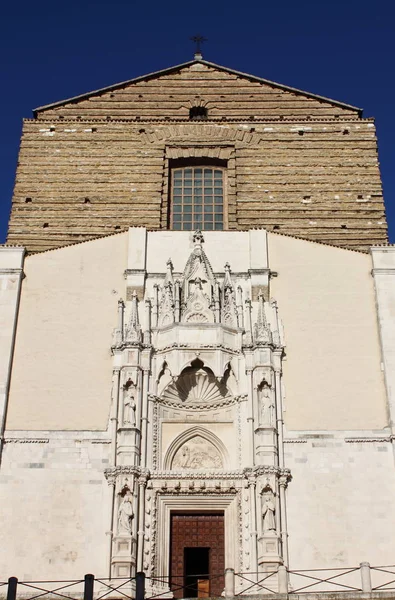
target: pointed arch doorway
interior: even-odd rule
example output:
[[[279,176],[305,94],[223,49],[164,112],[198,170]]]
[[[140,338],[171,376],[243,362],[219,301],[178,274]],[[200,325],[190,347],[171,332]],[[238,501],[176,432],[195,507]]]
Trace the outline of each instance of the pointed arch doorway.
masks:
[[[175,598],[179,598],[220,596],[224,588],[225,552],[225,540],[224,511],[218,511],[213,513],[183,512],[171,512],[170,564],[171,588]]]

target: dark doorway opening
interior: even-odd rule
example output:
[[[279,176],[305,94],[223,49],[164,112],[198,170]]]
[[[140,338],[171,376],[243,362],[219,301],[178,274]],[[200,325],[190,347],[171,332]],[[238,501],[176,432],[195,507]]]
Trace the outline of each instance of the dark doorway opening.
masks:
[[[210,548],[202,547],[186,547],[184,550],[184,597],[191,598],[209,597],[209,575],[210,571],[209,564],[209,560]]]
[[[223,511],[202,513],[191,511],[189,512],[171,513],[170,562],[170,586],[175,599],[198,597],[203,598],[220,596],[224,588],[225,550],[225,527]]]

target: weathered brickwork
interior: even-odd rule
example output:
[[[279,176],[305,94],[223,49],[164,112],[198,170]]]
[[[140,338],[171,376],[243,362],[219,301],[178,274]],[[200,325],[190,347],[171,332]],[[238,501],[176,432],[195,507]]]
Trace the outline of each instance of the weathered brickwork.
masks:
[[[240,230],[257,227],[340,246],[364,250],[370,245],[388,241],[377,155],[374,121],[362,118],[358,109],[263,82],[200,62],[195,63],[66,102],[37,109],[35,118],[24,123],[8,238],[7,242],[25,244],[30,251],[39,251],[124,230],[131,225],[143,225],[150,229],[167,228],[169,161],[176,157],[217,158],[227,160],[227,228]],[[189,110],[194,104],[208,108],[208,121],[189,121]]]

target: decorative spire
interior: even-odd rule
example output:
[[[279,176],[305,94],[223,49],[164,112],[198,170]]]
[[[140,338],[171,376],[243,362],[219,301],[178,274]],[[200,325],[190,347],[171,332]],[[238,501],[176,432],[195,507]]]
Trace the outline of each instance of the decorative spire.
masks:
[[[266,317],[264,305],[264,297],[261,289],[258,295],[258,310],[257,321],[254,328],[254,341],[257,343],[272,343],[272,335]]]
[[[139,322],[138,306],[138,302],[136,290],[133,290],[131,304],[131,310],[128,324],[127,324],[125,332],[125,338],[127,342],[141,342],[141,328]]]
[[[164,282],[164,287],[168,285],[169,284],[173,285],[174,282],[173,277],[173,264],[171,259],[169,258],[166,264],[167,264],[167,270]]]
[[[222,314],[221,318],[221,322],[232,327],[237,326],[237,315],[235,298],[234,289],[231,278],[230,271],[230,266],[227,262],[224,267],[225,274],[222,292]]]

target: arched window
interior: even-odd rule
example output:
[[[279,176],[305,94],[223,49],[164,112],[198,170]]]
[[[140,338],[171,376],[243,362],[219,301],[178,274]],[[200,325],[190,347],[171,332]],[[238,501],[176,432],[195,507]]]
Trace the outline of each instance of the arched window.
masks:
[[[225,184],[224,180],[226,171],[223,166],[198,164],[171,168],[171,177],[170,227],[175,230],[224,230],[224,192]]]

